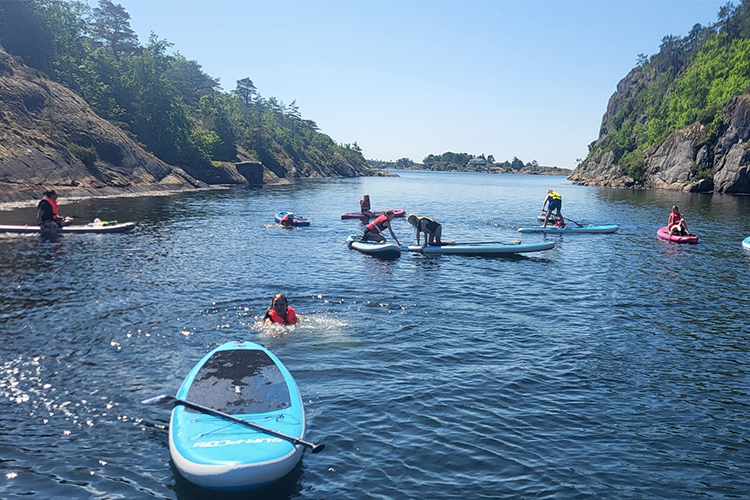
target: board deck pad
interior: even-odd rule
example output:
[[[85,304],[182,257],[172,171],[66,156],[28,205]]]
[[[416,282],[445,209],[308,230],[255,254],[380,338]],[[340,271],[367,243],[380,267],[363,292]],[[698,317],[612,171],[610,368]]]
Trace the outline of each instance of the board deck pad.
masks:
[[[285,379],[278,367],[265,352],[258,350],[227,350],[216,352],[198,371],[188,393],[186,400],[234,415],[262,413],[280,410],[291,406],[291,399]],[[193,413],[201,413],[188,407],[187,411]]]

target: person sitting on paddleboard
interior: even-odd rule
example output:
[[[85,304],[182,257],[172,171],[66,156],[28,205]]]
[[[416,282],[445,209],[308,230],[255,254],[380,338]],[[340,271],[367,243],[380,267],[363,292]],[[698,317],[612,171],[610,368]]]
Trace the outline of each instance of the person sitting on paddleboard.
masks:
[[[547,207],[544,223],[542,227],[546,228],[552,212],[556,210],[556,216],[559,220],[559,227],[565,227],[564,219],[561,213],[562,198],[560,194],[555,192],[551,189],[549,189],[543,203],[542,211],[545,211],[545,204]]]
[[[420,217],[413,214],[408,214],[407,221],[416,229],[416,244],[420,245],[420,233],[424,233],[425,236],[423,248],[428,245],[433,246],[439,246],[445,244],[451,244],[455,242],[444,242],[441,240],[442,230],[441,224],[428,217]]]
[[[363,198],[360,201],[360,210],[362,214],[370,218],[375,218],[376,216],[371,210],[371,204],[369,194],[364,194]]]
[[[378,216],[366,226],[362,240],[363,241],[372,241],[380,243],[384,243],[387,239],[380,233],[386,228],[388,229],[391,235],[400,247],[400,243],[392,229],[391,222],[394,217],[394,213],[392,209],[388,209],[383,214]]]
[[[70,217],[62,218],[58,216],[57,192],[53,190],[49,190],[44,193],[44,197],[38,205],[37,218],[37,222],[42,229],[48,229],[53,237],[56,234],[59,228],[69,225],[72,221]]]
[[[668,232],[673,235],[690,236],[685,219],[684,219],[677,206],[673,206],[669,218],[668,228]]]
[[[279,223],[281,226],[290,228],[294,226],[294,214],[290,212],[283,217],[281,219]]]
[[[268,322],[285,325],[294,325],[297,321],[297,317],[293,308],[288,305],[288,301],[284,294],[278,293],[271,300],[271,305],[268,309],[264,317],[264,323],[268,323]]]

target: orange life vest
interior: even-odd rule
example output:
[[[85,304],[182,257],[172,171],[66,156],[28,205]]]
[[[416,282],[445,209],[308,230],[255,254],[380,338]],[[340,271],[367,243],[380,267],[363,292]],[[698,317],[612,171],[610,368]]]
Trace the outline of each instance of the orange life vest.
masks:
[[[297,320],[296,314],[292,307],[287,307],[287,311],[285,316],[283,317],[280,315],[273,309],[268,310],[267,315],[272,321],[274,323],[286,325],[292,325],[296,324]]]
[[[44,197],[43,201],[47,201],[50,205],[52,209],[54,219],[55,218],[57,218],[58,210],[58,204],[56,200],[53,200],[48,197]]]
[[[366,229],[374,233],[379,233],[385,228],[384,223],[388,222],[388,216],[384,215],[380,215],[367,225]]]

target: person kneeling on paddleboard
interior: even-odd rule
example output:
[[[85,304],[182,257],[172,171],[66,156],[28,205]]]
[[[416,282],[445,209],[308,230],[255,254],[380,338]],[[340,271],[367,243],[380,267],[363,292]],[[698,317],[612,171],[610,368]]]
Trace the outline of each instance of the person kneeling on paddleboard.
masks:
[[[293,213],[287,213],[280,221],[279,223],[281,226],[289,228],[294,226],[294,221],[295,221]]]
[[[400,247],[400,243],[392,229],[391,222],[394,217],[394,213],[392,209],[388,209],[383,214],[378,216],[366,226],[362,239],[363,242],[368,241],[372,241],[380,243],[384,243],[387,239],[380,233],[386,228],[388,229],[391,235],[396,242]]]
[[[416,229],[416,244],[420,245],[420,233],[424,233],[425,236],[423,248],[429,245],[432,246],[439,246],[445,244],[452,244],[455,242],[444,242],[441,240],[442,230],[442,225],[439,223],[428,217],[420,217],[413,214],[408,214],[407,221]]]
[[[371,210],[371,204],[369,194],[364,194],[363,198],[360,201],[360,213],[370,218],[375,218],[376,216]]]
[[[561,213],[562,198],[560,194],[555,192],[551,189],[549,189],[543,203],[542,211],[545,212],[545,204],[547,207],[544,223],[542,227],[546,228],[552,212],[556,210],[556,216],[559,220],[559,227],[565,227],[564,219]]]
[[[288,305],[288,301],[284,294],[278,293],[272,298],[270,307],[268,308],[264,318],[264,323],[270,322],[285,325],[294,325],[297,321],[297,317],[293,308]]]
[[[69,225],[72,221],[70,217],[62,218],[58,216],[58,212],[57,193],[53,190],[49,190],[44,193],[44,197],[38,205],[37,218],[37,222],[41,228],[49,230],[52,236],[56,235],[59,228]]]
[[[677,206],[673,206],[669,217],[668,228],[668,232],[673,235],[690,236],[685,219],[684,219]]]

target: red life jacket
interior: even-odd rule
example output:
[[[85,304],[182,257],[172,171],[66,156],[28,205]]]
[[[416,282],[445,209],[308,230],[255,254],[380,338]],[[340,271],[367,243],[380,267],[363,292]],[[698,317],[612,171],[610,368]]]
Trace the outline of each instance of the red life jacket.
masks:
[[[679,223],[682,218],[683,218],[681,214],[678,211],[677,213],[673,212],[670,214],[668,227],[670,227],[675,224]]]
[[[365,201],[364,197],[360,200],[360,204],[361,212],[370,211],[371,207],[370,201]]]
[[[296,314],[292,307],[287,307],[287,311],[285,316],[283,317],[277,313],[274,309],[267,310],[267,316],[275,323],[286,325],[292,325],[296,324],[297,320]]]
[[[384,215],[380,215],[367,225],[365,228],[371,232],[379,234],[385,228],[384,223],[388,223],[388,216]]]
[[[53,218],[57,219],[58,209],[58,204],[56,200],[53,200],[48,197],[45,197],[43,201],[47,201],[50,205],[52,209],[53,214]]]

